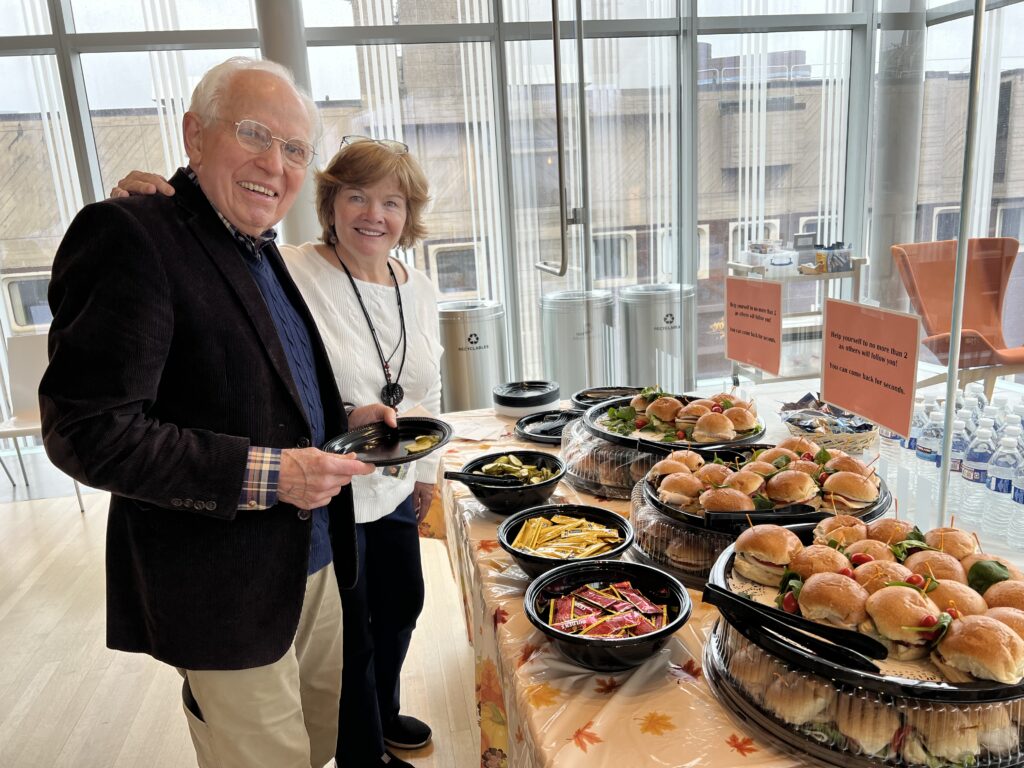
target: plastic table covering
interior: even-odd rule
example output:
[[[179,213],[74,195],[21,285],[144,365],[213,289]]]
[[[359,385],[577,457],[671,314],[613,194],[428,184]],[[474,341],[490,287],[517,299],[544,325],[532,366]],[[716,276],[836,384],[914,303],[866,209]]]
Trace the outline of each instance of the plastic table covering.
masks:
[[[490,409],[449,414],[443,417],[460,433],[492,434],[494,439],[470,441],[455,439],[447,448],[439,467],[438,496],[424,525],[424,534],[445,536],[454,573],[463,598],[467,630],[474,648],[482,768],[505,768],[512,766],[604,767],[645,766],[786,766],[802,764],[752,737],[723,710],[710,692],[701,668],[705,639],[719,613],[701,602],[699,593],[689,590],[695,607],[689,621],[658,654],[636,669],[617,673],[595,673],[565,660],[528,621],[522,606],[528,578],[498,544],[495,531],[503,518],[486,510],[462,484],[443,480],[444,469],[457,469],[474,456],[487,452],[540,446],[516,441],[513,420],[497,416]],[[551,502],[593,503],[629,516],[629,501],[598,499],[561,483]]]

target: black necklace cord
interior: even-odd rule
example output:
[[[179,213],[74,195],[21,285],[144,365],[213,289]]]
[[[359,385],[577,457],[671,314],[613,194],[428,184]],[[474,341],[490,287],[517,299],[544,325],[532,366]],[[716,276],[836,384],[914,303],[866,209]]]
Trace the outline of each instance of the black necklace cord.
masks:
[[[400,337],[396,346],[389,357],[385,359],[378,335],[354,278],[351,272],[340,256],[335,245],[334,252],[339,264],[347,275],[370,331],[382,369],[386,383],[382,391],[382,401],[390,407],[395,408],[404,397],[404,393],[399,384],[400,379],[407,356],[407,337],[402,298],[398,282],[390,262],[387,263],[388,271],[395,289],[400,321]],[[400,344],[402,348],[402,358],[398,372],[393,383],[390,372],[390,361],[397,352]]]

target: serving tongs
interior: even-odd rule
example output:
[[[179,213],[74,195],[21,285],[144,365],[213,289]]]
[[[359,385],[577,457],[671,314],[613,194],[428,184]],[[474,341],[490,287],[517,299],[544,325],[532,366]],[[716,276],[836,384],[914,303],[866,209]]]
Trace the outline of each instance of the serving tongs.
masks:
[[[472,486],[497,487],[501,488],[519,486],[524,486],[523,481],[519,478],[499,476],[494,476],[467,472],[453,471],[444,471],[444,479],[454,480]]]
[[[888,651],[881,643],[866,635],[854,631],[815,622],[802,617],[780,611],[739,596],[710,582],[705,587],[702,600],[717,607],[730,621],[733,626],[753,642],[760,643],[771,636],[761,634],[756,630],[765,629],[803,647],[815,655],[832,662],[846,667],[880,674],[880,669],[871,659],[885,659]]]

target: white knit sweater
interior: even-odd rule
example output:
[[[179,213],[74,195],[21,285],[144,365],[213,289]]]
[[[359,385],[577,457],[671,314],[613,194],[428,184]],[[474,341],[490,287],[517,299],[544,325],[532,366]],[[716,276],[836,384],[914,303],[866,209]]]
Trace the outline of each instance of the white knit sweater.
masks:
[[[316,251],[312,242],[299,246],[281,246],[281,253],[314,318],[325,344],[341,397],[358,406],[380,402],[380,391],[385,382],[378,355],[366,320],[347,276],[341,269],[327,263]],[[395,274],[399,281],[407,335],[407,357],[399,382],[405,391],[405,400],[397,407],[400,414],[420,404],[432,415],[439,414],[441,386],[440,363],[443,350],[440,343],[436,292],[430,280],[424,273],[407,266],[408,280],[402,283],[402,269],[396,265]],[[359,523],[372,522],[392,512],[413,490],[414,481],[435,483],[438,458],[434,455],[416,461],[400,479],[385,475],[382,468],[372,475],[353,477],[355,520]],[[358,288],[375,327],[386,358],[395,348],[400,336],[400,323],[394,287],[357,280]],[[403,358],[400,346],[391,362],[393,381]]]

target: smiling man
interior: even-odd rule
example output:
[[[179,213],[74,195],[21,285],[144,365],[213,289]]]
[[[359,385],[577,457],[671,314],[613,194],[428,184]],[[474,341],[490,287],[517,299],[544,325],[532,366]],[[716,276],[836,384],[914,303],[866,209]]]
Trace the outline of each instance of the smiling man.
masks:
[[[381,418],[394,425],[394,411],[380,404],[355,410],[347,421],[323,345],[306,307],[282,263],[272,228],[292,206],[312,158],[317,108],[296,88],[288,71],[272,63],[236,57],[210,70],[196,88],[182,127],[190,164],[171,179],[175,195],[111,200],[85,207],[71,224],[55,258],[49,297],[54,316],[50,334],[50,364],[40,387],[45,446],[52,462],[80,481],[111,492],[107,539],[107,641],[110,648],[148,654],[181,672],[186,713],[201,768],[320,768],[335,751],[341,664],[341,613],[338,588],[352,585],[356,568],[350,477],[371,472],[372,466],[317,450],[325,438]]]

